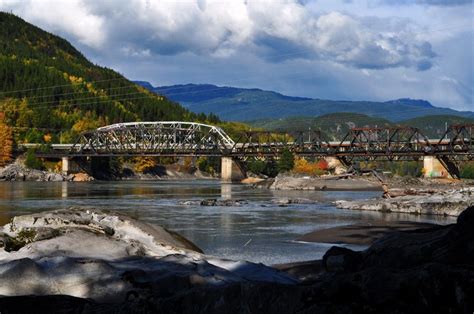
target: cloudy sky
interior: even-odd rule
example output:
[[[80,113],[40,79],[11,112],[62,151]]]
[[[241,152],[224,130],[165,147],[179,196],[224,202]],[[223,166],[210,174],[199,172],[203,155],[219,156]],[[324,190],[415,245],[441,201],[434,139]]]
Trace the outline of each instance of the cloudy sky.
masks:
[[[474,43],[473,26],[474,6],[471,0],[174,0],[0,0],[0,10],[12,12],[28,21],[69,40],[94,62],[115,69],[131,79],[149,81],[154,85],[166,85],[190,83],[203,83],[274,90],[289,95],[333,99],[362,100],[386,100],[404,97],[427,99],[438,106],[464,110],[474,110],[473,99],[474,73],[473,57]]]

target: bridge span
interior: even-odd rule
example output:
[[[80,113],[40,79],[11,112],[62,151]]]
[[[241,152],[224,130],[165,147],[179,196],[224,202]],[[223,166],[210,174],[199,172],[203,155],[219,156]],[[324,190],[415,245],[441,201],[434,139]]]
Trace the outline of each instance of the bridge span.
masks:
[[[353,128],[339,141],[328,141],[320,131],[280,132],[244,132],[230,136],[219,127],[200,123],[173,121],[161,121],[159,122],[136,122],[115,124],[82,133],[74,144],[52,144],[50,152],[37,153],[40,157],[59,158],[105,157],[122,156],[170,156],[174,157],[189,156],[221,156],[226,165],[232,160],[244,159],[249,157],[266,158],[278,158],[285,149],[299,156],[326,158],[331,157],[336,158],[346,166],[357,160],[415,160],[436,159],[454,178],[460,175],[456,163],[461,160],[474,160],[474,124],[456,125],[449,126],[444,134],[438,139],[429,139],[416,128],[408,127],[380,128]],[[25,147],[36,144],[24,144]]]

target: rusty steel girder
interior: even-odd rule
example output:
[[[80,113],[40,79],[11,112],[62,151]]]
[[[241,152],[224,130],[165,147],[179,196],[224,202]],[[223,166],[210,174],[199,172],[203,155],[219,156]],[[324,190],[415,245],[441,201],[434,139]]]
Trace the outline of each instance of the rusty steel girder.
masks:
[[[426,155],[447,158],[474,159],[474,124],[451,125],[441,139],[430,140],[417,129],[410,127],[376,128],[353,128],[339,141],[327,141],[320,131],[271,132],[263,131],[243,132],[237,136],[235,141],[220,128],[205,124],[186,122],[138,122],[115,124],[81,134],[68,153],[69,156],[226,156],[242,158],[251,157],[267,157],[278,158],[284,150],[288,150],[299,156],[318,157],[335,157],[350,162],[357,159],[362,160],[382,159],[387,160],[417,160]]]

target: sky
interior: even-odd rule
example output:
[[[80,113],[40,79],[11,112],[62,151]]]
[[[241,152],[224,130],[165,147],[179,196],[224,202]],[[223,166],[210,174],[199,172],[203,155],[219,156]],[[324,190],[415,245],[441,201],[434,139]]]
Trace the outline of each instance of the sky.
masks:
[[[219,85],[273,90],[287,95],[340,100],[367,100],[382,101],[406,97],[427,100],[438,107],[448,107],[459,110],[474,110],[474,66],[473,62],[474,40],[474,6],[471,0],[174,0],[0,0],[0,10],[14,13],[29,22],[67,39],[95,63],[112,68],[130,79],[149,81],[155,86],[194,83],[207,83]]]

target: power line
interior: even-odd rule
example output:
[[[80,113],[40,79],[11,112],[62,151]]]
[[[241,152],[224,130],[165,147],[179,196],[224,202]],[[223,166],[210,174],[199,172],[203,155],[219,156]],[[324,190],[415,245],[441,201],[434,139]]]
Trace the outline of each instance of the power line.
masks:
[[[152,91],[146,91],[150,93],[141,97],[137,97],[118,99],[113,99],[116,97],[130,96],[133,95],[142,94],[142,91],[112,95],[106,95],[111,98],[98,101],[93,103],[79,104],[75,103],[71,104],[57,104],[56,103],[61,100],[40,102],[38,103],[32,103],[31,109],[52,108],[61,107],[88,106],[92,106],[99,103],[114,102],[122,102],[131,100],[135,100],[160,96]],[[181,92],[169,93],[163,96],[170,98],[173,96],[191,94],[195,94],[206,93],[220,90],[222,87],[217,87],[215,88],[197,91],[185,91]],[[406,113],[424,112],[424,108],[415,108],[411,110],[405,110],[399,114],[393,114],[392,117],[404,117]],[[88,97],[73,99],[66,99],[66,101],[70,101],[81,102],[85,100],[94,100],[101,97],[100,95]],[[131,84],[131,85],[115,88],[118,89],[130,87],[136,87],[136,84]],[[37,106],[40,105],[47,105],[49,104],[56,104],[56,106]],[[316,101],[314,98],[307,101]],[[174,89],[171,86],[170,90]],[[60,96],[61,94],[56,95]]]
[[[20,90],[8,91],[4,92],[0,92],[0,95],[11,93],[16,93],[20,92],[33,91],[48,89],[53,89],[59,87],[71,86],[71,82],[70,84],[56,85],[46,87],[34,88]],[[126,78],[122,77],[123,78],[105,79],[106,80],[87,81],[89,82],[103,82],[121,80],[125,80],[130,81]]]
[[[43,106],[32,106],[31,109],[55,108],[66,107],[71,107],[92,106],[103,103],[112,102],[124,102],[134,100],[149,98],[157,95],[152,92],[153,95],[146,94],[140,97],[132,97],[120,99],[104,99],[97,101],[93,103],[84,103],[80,104],[76,103],[62,104],[57,104],[53,106],[44,104],[50,104],[58,102],[56,101],[52,102],[36,103],[36,105],[45,105]],[[408,113],[424,113],[426,108],[415,108],[410,110],[405,110],[397,114],[395,113],[390,116],[392,117],[404,117]],[[135,95],[139,94],[142,95],[142,92],[134,92],[132,93],[128,93],[110,96],[108,97],[127,96]],[[95,99],[99,97],[91,97],[68,100],[71,101],[81,101]],[[187,92],[182,92],[180,93],[171,93],[166,96],[168,97],[174,95],[187,94]],[[359,118],[355,117],[356,121],[358,119],[363,120],[367,118],[363,117]],[[199,91],[204,93],[210,91],[210,90],[205,90],[203,91]],[[217,88],[211,90],[213,90],[218,90],[221,88],[217,87]],[[383,119],[385,118],[379,117],[375,117],[378,118]],[[309,101],[317,101],[313,99]],[[315,118],[318,116],[312,116]],[[331,101],[332,102],[338,102],[336,101]],[[392,123],[394,122],[388,121]]]

